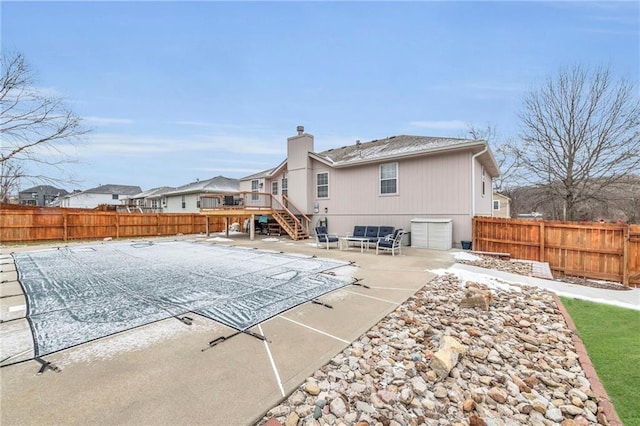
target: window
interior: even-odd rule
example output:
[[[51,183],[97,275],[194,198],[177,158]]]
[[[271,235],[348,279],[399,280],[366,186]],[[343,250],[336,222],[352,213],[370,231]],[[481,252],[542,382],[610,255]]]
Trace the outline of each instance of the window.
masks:
[[[181,205],[184,210],[186,207],[186,196],[184,195],[182,195],[181,200]]]
[[[201,206],[201,200],[200,195],[198,195],[196,201],[196,207],[199,209]]]
[[[327,172],[317,173],[317,198],[328,198],[329,194],[329,187],[328,183],[329,177],[329,173]]]
[[[288,193],[288,180],[286,177],[282,179],[282,186],[281,184],[282,191],[282,195],[287,195]]]
[[[380,164],[380,194],[398,194],[397,185],[397,181],[398,163],[390,163],[386,164]]]
[[[278,193],[278,183],[277,181],[273,181],[272,183],[271,181],[271,189],[272,195],[277,195]]]
[[[493,200],[493,210],[499,210],[500,208],[500,201],[498,200]]]
[[[152,209],[157,209],[158,207],[158,200],[156,199],[152,199],[151,201],[151,205]]]
[[[483,165],[482,168],[482,180],[481,178],[482,184],[482,196],[486,195],[485,194],[485,169]]]
[[[30,195],[32,195],[32,198],[37,198],[37,194],[38,193],[34,192]]]
[[[259,188],[259,181],[257,180],[252,180],[251,183],[251,191],[257,193]],[[259,195],[257,194],[252,194],[251,199],[255,201],[258,200],[259,200]]]

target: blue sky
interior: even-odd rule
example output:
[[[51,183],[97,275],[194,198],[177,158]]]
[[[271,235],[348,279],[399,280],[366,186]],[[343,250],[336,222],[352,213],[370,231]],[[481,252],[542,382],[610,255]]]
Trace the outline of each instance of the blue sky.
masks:
[[[238,178],[275,166],[286,157],[286,138],[295,134],[297,124],[315,136],[315,151],[401,134],[464,137],[467,122],[482,127],[493,123],[503,137],[518,135],[517,113],[527,92],[541,83],[546,76],[573,65],[609,66],[614,76],[638,82],[640,74],[640,6],[638,2],[118,2],[1,2],[2,50],[22,52],[34,70],[39,88],[64,97],[92,132],[72,150],[79,163],[67,165],[67,172],[80,182],[64,189],[85,189],[107,183],[140,185],[144,190],[159,186],[175,186],[220,175]]]

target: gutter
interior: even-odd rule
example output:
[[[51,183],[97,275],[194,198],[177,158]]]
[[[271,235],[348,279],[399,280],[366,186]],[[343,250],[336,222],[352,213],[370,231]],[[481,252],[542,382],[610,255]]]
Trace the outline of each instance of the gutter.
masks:
[[[487,152],[489,148],[487,143],[485,141],[485,148],[481,151],[473,155],[471,160],[472,164],[472,192],[471,190],[472,198],[472,219],[476,213],[476,183],[475,166],[475,162],[476,158],[483,154]]]

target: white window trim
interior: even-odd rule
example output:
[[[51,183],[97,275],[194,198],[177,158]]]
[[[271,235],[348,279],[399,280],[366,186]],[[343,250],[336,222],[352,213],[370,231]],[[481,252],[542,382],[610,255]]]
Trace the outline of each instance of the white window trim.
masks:
[[[500,210],[500,200],[493,200],[493,210]],[[494,203],[497,203],[497,207],[496,209],[496,204]]]
[[[325,200],[330,198],[329,183],[330,185],[330,173],[327,171],[323,171],[321,172],[317,172],[316,175],[316,199],[320,199]],[[318,182],[318,176],[322,174],[326,174],[327,176],[327,181],[326,185],[327,189],[327,196],[325,197],[319,197],[318,194],[318,190],[320,186]]]
[[[259,194],[257,194],[259,190],[259,180],[257,179],[253,179],[255,180],[251,180],[251,192],[255,194],[252,194],[251,199],[252,201],[256,201],[260,198]],[[255,182],[255,186],[254,188],[254,184]]]
[[[272,181],[271,184],[271,194],[274,195],[278,195],[278,181]]]
[[[378,170],[379,168],[378,191],[378,196],[395,196],[399,194],[399,166],[398,162],[392,162],[390,163],[383,163],[379,165]],[[395,171],[396,191],[393,193],[382,193],[382,166],[390,164],[395,165]]]
[[[486,184],[485,175],[486,175],[484,166],[482,166],[481,171],[481,193],[483,198],[486,194]]]

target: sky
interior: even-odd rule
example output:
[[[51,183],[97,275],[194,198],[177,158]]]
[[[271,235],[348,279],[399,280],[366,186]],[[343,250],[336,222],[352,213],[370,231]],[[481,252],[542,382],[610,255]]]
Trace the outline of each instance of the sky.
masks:
[[[286,138],[295,135],[298,124],[315,137],[315,152],[395,135],[468,137],[468,126],[495,125],[500,138],[517,137],[523,98],[552,75],[573,66],[608,67],[615,78],[624,78],[637,84],[640,77],[640,2],[523,2],[513,1],[491,2],[424,1],[404,2],[227,2],[209,1],[187,2],[81,2],[16,2],[0,1],[2,51],[22,53],[33,70],[38,89],[62,98],[90,132],[69,151],[75,160],[55,177],[75,180],[59,187],[69,190],[90,188],[104,184],[138,185],[144,190],[162,186],[176,186],[221,175],[237,179],[276,166],[286,158]]]

